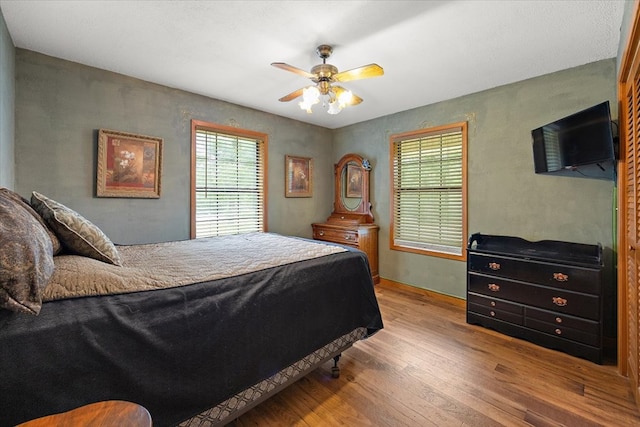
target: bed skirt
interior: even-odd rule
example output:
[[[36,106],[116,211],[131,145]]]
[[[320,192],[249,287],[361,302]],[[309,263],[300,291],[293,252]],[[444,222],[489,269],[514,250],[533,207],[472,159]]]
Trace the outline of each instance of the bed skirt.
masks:
[[[225,425],[269,398],[352,346],[357,341],[364,338],[367,334],[366,328],[360,327],[326,345],[280,371],[274,375],[244,390],[215,406],[179,424],[180,427],[212,427]]]

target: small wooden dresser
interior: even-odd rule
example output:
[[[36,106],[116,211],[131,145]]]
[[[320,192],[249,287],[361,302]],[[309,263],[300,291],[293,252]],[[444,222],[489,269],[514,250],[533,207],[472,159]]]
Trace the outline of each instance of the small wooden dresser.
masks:
[[[469,239],[467,267],[467,322],[480,325],[551,348],[599,363],[603,362],[607,331],[611,331],[614,320],[614,299],[610,287],[603,280],[602,246],[553,241],[530,242],[516,237],[475,234]]]
[[[325,223],[312,223],[314,239],[337,243],[352,246],[367,254],[374,284],[379,283],[378,258],[378,233],[379,227],[373,223],[373,216],[369,199],[369,176],[371,168],[369,161],[356,154],[345,154],[334,167],[334,181],[335,185],[334,198],[334,210]]]
[[[353,217],[347,213],[343,215],[329,217],[326,223],[316,223],[312,224],[314,239],[332,242],[352,246],[366,253],[368,258],[373,280],[375,284],[379,283],[380,278],[378,268],[378,233],[379,227],[374,224],[358,222],[361,216]]]

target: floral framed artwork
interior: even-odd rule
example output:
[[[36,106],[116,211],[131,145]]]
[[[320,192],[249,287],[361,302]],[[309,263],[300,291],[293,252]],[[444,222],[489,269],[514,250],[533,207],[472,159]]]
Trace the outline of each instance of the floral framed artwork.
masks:
[[[100,129],[98,137],[97,186],[97,197],[153,198],[160,198],[161,182],[163,138],[161,138],[109,130]]]
[[[347,164],[347,176],[346,197],[354,198],[358,198],[362,197],[362,176],[363,170],[360,166],[353,164]]]
[[[313,179],[312,181],[313,166],[312,159],[307,157],[300,157],[285,155],[285,197],[312,197],[312,189]]]

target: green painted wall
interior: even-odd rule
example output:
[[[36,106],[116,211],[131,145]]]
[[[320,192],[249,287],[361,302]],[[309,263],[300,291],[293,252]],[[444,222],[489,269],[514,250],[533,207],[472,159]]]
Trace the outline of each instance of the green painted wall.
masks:
[[[15,49],[11,38],[8,32],[4,18],[0,12],[0,186],[13,189],[15,181],[14,152],[14,113],[15,91]]]
[[[553,239],[587,243],[601,242],[610,254],[613,243],[612,220],[613,182],[533,174],[530,129],[606,100],[612,101],[613,115],[617,116],[615,86],[616,59],[606,60],[365,122],[333,131],[303,123],[16,48],[16,103],[15,189],[26,197],[35,189],[75,209],[102,228],[115,242],[124,244],[187,239],[189,234],[189,190],[190,122],[192,118],[264,132],[269,135],[268,229],[277,233],[311,237],[310,223],[325,220],[333,208],[333,166],[344,153],[355,152],[372,161],[371,188],[374,217],[380,226],[380,272],[384,278],[460,297],[465,295],[465,265],[461,262],[389,250],[389,134],[464,120],[469,121],[469,203],[468,232],[514,235],[532,240]],[[159,200],[95,198],[95,167],[98,129],[102,128],[163,137],[165,141],[162,196]],[[313,198],[284,198],[284,156],[288,154],[314,158]]]
[[[468,121],[468,234],[476,232],[518,236],[531,240],[551,239],[593,244],[599,242],[607,249],[607,264],[611,265],[610,253],[613,244],[612,211],[614,182],[568,177],[534,175],[530,130],[534,128],[606,100],[610,100],[613,118],[617,118],[616,83],[616,59],[610,59],[430,105],[339,129],[334,132],[333,158],[335,163],[345,153],[354,152],[370,159],[373,166],[371,181],[373,213],[380,228],[380,275],[385,278],[455,296],[465,296],[465,263],[440,258],[389,250],[390,193],[389,160],[389,136],[396,133],[461,121]],[[429,90],[427,82],[422,90]]]
[[[621,29],[620,39],[617,57],[617,69],[619,72],[621,65],[622,59],[624,54],[624,50],[629,39],[631,27],[633,23],[634,17],[634,12],[638,5],[638,0],[633,0],[631,1],[625,1],[624,6],[623,19],[621,25]]]
[[[16,191],[28,198],[33,190],[38,191],[74,209],[96,224],[116,243],[127,244],[187,239],[189,235],[190,165],[190,144],[191,118],[268,133],[268,231],[311,238],[311,222],[324,221],[326,208],[332,204],[333,186],[331,179],[315,179],[312,198],[284,198],[284,158],[286,154],[313,158],[315,166],[320,171],[331,168],[331,132],[326,129],[189,93],[21,49],[16,49],[16,109]],[[97,139],[97,130],[101,128],[160,137],[164,139],[164,154],[161,199],[95,198]]]

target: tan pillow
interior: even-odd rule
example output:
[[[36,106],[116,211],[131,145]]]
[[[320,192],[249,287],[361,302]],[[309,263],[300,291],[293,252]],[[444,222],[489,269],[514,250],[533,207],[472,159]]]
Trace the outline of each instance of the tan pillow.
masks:
[[[24,312],[37,315],[40,311],[42,304],[42,294],[54,270],[52,242],[45,227],[30,210],[26,209],[20,197],[16,198],[14,193],[9,190],[3,189],[0,194],[0,307],[18,312]]]
[[[122,265],[121,259],[116,247],[100,229],[92,223],[73,210],[37,192],[32,192],[31,205],[44,219],[47,224],[53,229],[65,248],[72,252],[118,266]]]

